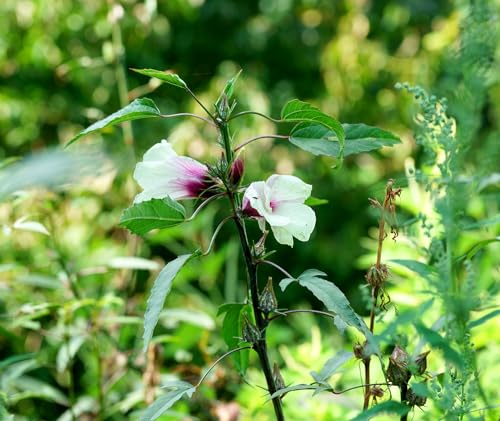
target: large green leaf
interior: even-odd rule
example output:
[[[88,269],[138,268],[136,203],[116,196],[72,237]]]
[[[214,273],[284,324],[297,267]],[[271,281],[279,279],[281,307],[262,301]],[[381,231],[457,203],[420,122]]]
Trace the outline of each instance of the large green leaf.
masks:
[[[115,125],[122,122],[131,120],[161,116],[161,113],[154,101],[148,98],[141,98],[133,100],[134,101],[118,111],[101,120],[100,120],[83,130],[79,134],[66,144],[66,147],[70,145],[86,134],[99,130],[110,125]]]
[[[217,315],[225,314],[223,321],[222,330],[223,339],[230,349],[235,349],[241,341],[243,318],[245,313],[250,314],[249,305],[240,303],[228,303],[219,307]],[[249,350],[246,349],[232,354],[231,357],[236,368],[240,374],[244,375],[248,366],[249,356]]]
[[[394,401],[387,401],[374,406],[367,410],[361,413],[350,421],[368,421],[380,415],[387,414],[393,414],[398,416],[402,416],[406,414],[410,411],[410,407],[402,403]]]
[[[434,330],[427,327],[420,323],[417,323],[415,326],[419,334],[428,342],[430,346],[441,350],[445,359],[450,362],[454,364],[456,367],[461,368],[464,362],[460,354],[454,349],[450,345],[448,340],[442,337],[439,333]]]
[[[364,335],[371,346],[372,353],[380,354],[378,347],[372,334],[362,318],[354,311],[345,295],[335,284],[322,278],[327,274],[316,269],[308,269],[300,275],[297,279],[287,278],[283,279],[279,284],[283,291],[292,282],[296,281],[302,286],[306,288],[313,293],[315,297],[319,299],[325,305],[327,309],[335,313],[344,323],[357,329]]]
[[[343,155],[347,156],[375,150],[385,146],[392,146],[400,142],[399,138],[390,132],[374,127],[369,126],[362,124],[343,124],[342,126],[345,132],[345,141]],[[323,155],[335,157],[339,157],[341,148],[336,133],[322,125],[316,124],[304,124],[296,127],[293,131],[290,137],[290,142],[296,146],[315,155]]]
[[[285,104],[281,112],[281,118],[287,121],[315,123],[320,125],[333,132],[339,143],[340,149],[342,150],[344,146],[345,132],[340,122],[334,118],[322,112],[317,108],[305,102],[295,99]]]
[[[345,351],[339,351],[336,355],[329,359],[324,365],[320,372],[311,371],[311,375],[317,383],[322,383],[327,382],[328,380],[342,365],[353,357],[353,353]]]
[[[171,389],[170,391],[156,399],[145,411],[139,421],[153,421],[160,417],[164,413],[173,405],[185,395],[190,399],[196,389],[192,384],[182,381],[173,381],[163,386],[163,388]]]
[[[136,203],[131,207],[126,209],[122,214],[119,225],[128,229],[134,233],[139,235],[143,235],[153,229],[157,229],[171,227],[182,223],[185,219],[185,210],[182,205],[168,197],[161,199],[153,199],[148,201]]]
[[[133,71],[150,77],[155,78],[167,83],[183,89],[188,89],[187,84],[176,74],[154,69],[136,69],[132,68]]]
[[[161,312],[163,308],[166,297],[170,291],[173,281],[175,277],[188,260],[194,256],[194,254],[186,254],[178,257],[167,264],[162,270],[155,281],[147,302],[147,306],[144,318],[144,332],[143,336],[144,344],[144,351],[146,351],[153,334],[154,329],[156,326]]]

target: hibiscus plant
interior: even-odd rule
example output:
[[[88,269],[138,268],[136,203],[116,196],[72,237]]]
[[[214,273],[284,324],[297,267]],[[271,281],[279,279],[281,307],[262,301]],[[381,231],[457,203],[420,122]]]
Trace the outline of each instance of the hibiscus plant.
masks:
[[[228,81],[213,109],[206,107],[178,75],[151,69],[142,69],[137,72],[184,90],[201,106],[207,116],[185,113],[181,115],[200,119],[217,128],[221,154],[208,163],[201,163],[189,157],[178,155],[166,139],[150,147],[135,169],[134,178],[142,189],[131,206],[123,212],[120,225],[138,235],[143,235],[154,229],[165,229],[193,219],[209,204],[219,200],[227,202],[227,216],[220,221],[207,250],[199,250],[176,258],[163,268],[155,281],[148,300],[144,320],[144,351],[148,349],[162,309],[176,275],[190,260],[210,253],[222,226],[231,222],[238,233],[247,273],[246,300],[240,304],[222,303],[218,313],[225,316],[222,329],[237,333],[227,341],[229,351],[215,362],[220,362],[225,356],[253,351],[257,354],[277,420],[284,420],[282,401],[284,394],[293,389],[286,386],[277,363],[270,361],[266,338],[267,327],[277,318],[291,312],[315,310],[279,310],[272,278],[264,285],[258,278],[259,265],[269,265],[284,277],[279,284],[283,292],[290,283],[295,282],[312,292],[326,307],[327,311],[315,311],[332,318],[339,327],[352,326],[366,338],[365,344],[355,347],[354,354],[368,365],[370,355],[381,355],[372,334],[373,326],[368,327],[360,316],[355,313],[342,291],[332,282],[325,279],[326,274],[316,269],[308,269],[298,276],[293,276],[285,269],[267,258],[266,239],[270,230],[278,244],[293,247],[295,240],[308,242],[315,226],[316,218],[311,199],[312,186],[292,175],[273,174],[265,181],[252,181],[248,185],[243,183],[244,163],[240,153],[246,145],[264,138],[272,138],[284,140],[315,155],[324,155],[336,158],[340,168],[344,157],[358,153],[367,152],[399,143],[398,137],[384,130],[362,124],[343,124],[308,103],[293,98],[283,106],[280,119],[275,119],[253,111],[237,111],[232,92],[238,75]],[[110,125],[141,118],[167,118],[175,115],[163,115],[151,98],[139,98],[115,113],[83,130],[70,144],[82,136]],[[288,135],[259,135],[235,145],[230,126],[233,120],[250,114],[257,115],[288,128]],[[169,391],[163,394],[144,412],[142,420],[154,420],[184,396],[190,397],[208,373],[195,385],[180,380],[163,385]],[[340,352],[315,379],[314,386],[318,391],[329,389],[327,379],[333,372],[330,366],[338,367],[354,355]],[[246,224],[257,222],[262,233],[259,238],[249,238]],[[193,213],[188,216],[181,200],[195,199],[197,204]],[[235,358],[236,368],[243,374],[246,364]],[[365,399],[376,395],[375,390],[368,387]]]

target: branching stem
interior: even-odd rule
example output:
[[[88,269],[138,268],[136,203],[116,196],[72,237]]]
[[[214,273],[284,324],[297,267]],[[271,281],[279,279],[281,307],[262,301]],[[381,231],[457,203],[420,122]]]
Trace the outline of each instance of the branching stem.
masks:
[[[283,135],[260,135],[262,136],[257,136],[249,139],[244,142],[236,147],[234,150],[236,152],[238,151],[249,144],[257,140],[262,139],[268,138],[273,139],[289,139],[289,136]]]

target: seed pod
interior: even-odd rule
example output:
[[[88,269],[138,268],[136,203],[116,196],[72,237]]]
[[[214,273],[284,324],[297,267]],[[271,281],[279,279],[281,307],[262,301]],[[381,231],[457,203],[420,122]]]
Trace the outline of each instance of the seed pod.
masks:
[[[407,400],[409,405],[412,406],[416,406],[421,407],[425,405],[426,403],[427,397],[415,394],[412,388],[409,388],[406,395]]]
[[[279,367],[276,362],[275,362],[273,366],[273,377],[276,388],[278,390],[285,388],[285,383],[280,371]]]
[[[409,358],[407,353],[400,347],[397,344],[389,358],[389,364],[387,370],[387,376],[390,381],[395,385],[402,386],[400,385],[407,384],[411,376],[411,372],[408,368],[408,362]]]
[[[353,346],[353,351],[355,358],[365,361],[369,360],[370,354],[367,349],[368,345],[368,344],[366,340],[363,344],[357,343]]]
[[[427,356],[430,352],[431,351],[426,351],[416,356],[414,363],[417,369],[416,373],[419,375],[423,375],[425,372],[427,368]]]
[[[378,287],[382,285],[387,279],[389,275],[389,271],[386,265],[382,264],[378,266],[373,264],[368,271],[365,276],[367,283],[374,287]]]
[[[259,297],[259,307],[266,315],[276,310],[277,308],[277,300],[274,292],[272,278],[273,277],[269,277],[266,285]]]
[[[249,320],[247,315],[245,313],[244,316],[242,330],[242,337],[243,341],[255,344],[259,341],[260,337],[260,333],[257,327]]]
[[[383,397],[384,393],[384,391],[381,387],[377,386],[373,386],[370,390],[370,394],[375,398],[379,398]]]

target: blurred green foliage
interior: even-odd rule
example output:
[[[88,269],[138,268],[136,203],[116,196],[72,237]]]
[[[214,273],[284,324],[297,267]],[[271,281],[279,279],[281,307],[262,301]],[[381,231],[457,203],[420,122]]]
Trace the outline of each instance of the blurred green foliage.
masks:
[[[316,208],[318,222],[311,242],[277,250],[275,259],[295,275],[312,266],[324,270],[349,297],[361,314],[367,314],[363,275],[376,249],[374,228],[377,215],[369,209],[367,197],[383,197],[385,181],[391,176],[405,188],[404,170],[410,156],[415,156],[418,168],[423,159],[412,137],[414,105],[393,87],[398,80],[422,85],[435,94],[448,96],[450,114],[457,119],[458,135],[469,151],[461,167],[466,174],[491,175],[481,199],[473,198],[464,211],[473,223],[498,212],[498,173],[500,104],[497,2],[477,2],[478,13],[471,14],[466,1],[397,0],[299,0],[253,1],[203,0],[85,1],[3,0],[0,4],[0,160],[24,156],[66,143],[85,126],[119,109],[123,104],[141,95],[153,96],[163,113],[200,110],[186,94],[165,85],[159,86],[127,68],[174,69],[207,104],[215,102],[226,80],[243,68],[236,92],[239,110],[253,109],[277,117],[282,104],[294,97],[310,101],[343,122],[363,122],[392,130],[403,138],[402,146],[346,159],[343,168],[332,170],[333,159],[313,157],[280,141],[265,140],[245,148],[246,180],[263,179],[274,172],[295,174],[314,186],[313,195],[330,202]],[[23,190],[0,200],[0,363],[0,419],[5,399],[16,420],[133,419],[159,383],[175,375],[194,383],[207,365],[225,351],[216,316],[218,304],[242,299],[245,275],[239,259],[239,245],[229,227],[223,229],[216,253],[183,269],[168,300],[149,361],[140,353],[142,321],[146,298],[157,270],[174,256],[207,246],[221,210],[213,206],[190,224],[149,235],[141,242],[117,227],[120,215],[138,189],[129,177],[136,162],[152,144],[167,136],[180,153],[213,162],[220,153],[214,130],[195,120],[168,119],[133,122],[133,155],[123,140],[127,133],[112,127],[85,140],[103,150],[99,170],[87,171],[77,165],[61,166],[64,183],[57,179],[57,188],[30,190],[20,181]],[[350,344],[325,321],[297,315],[270,331],[270,345],[277,359],[286,363],[283,373],[288,382],[299,383],[340,348],[350,349]],[[227,364],[218,367],[191,403],[180,402],[166,419],[183,419],[188,412],[203,420],[217,419],[217,412],[230,410],[223,404],[237,398],[245,419],[265,419],[272,409],[263,403],[261,389],[244,385]],[[359,411],[362,393],[310,398],[300,391],[295,400],[285,400],[290,419],[345,419]],[[484,390],[491,404],[499,403],[491,364],[498,368],[498,335],[492,319],[473,338],[480,351],[477,364],[485,371]],[[419,280],[397,273],[396,284],[390,288],[392,300],[404,309],[421,303],[414,292],[423,287]],[[279,130],[265,120],[251,117],[234,122],[238,142],[261,133]],[[282,307],[318,306],[318,302],[293,285],[277,297]],[[484,250],[478,280],[499,279],[495,245]],[[418,213],[420,195],[403,191],[402,221]],[[390,257],[417,258],[416,244],[402,241],[390,247]],[[360,381],[354,361],[337,383],[340,390]],[[264,384],[258,372],[250,370],[247,380],[252,385]],[[435,419],[433,413],[415,411],[415,419]],[[475,238],[466,238],[459,249],[465,253]],[[116,259],[140,255],[145,261]],[[44,225],[20,225],[23,219]],[[102,403],[106,410],[100,414],[95,411]],[[14,178],[26,180],[20,171]]]

